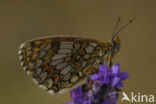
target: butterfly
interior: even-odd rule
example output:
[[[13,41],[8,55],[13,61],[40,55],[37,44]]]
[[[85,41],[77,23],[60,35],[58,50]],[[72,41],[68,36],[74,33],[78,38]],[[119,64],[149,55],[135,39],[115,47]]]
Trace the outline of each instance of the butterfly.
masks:
[[[84,79],[89,76],[91,71],[93,71],[98,68],[99,63],[100,64],[107,64],[109,67],[111,64],[111,60],[116,53],[119,52],[120,46],[120,40],[118,35],[116,34],[120,31],[130,23],[133,21],[131,20],[125,25],[116,32],[116,29],[119,23],[120,19],[119,19],[115,27],[113,36],[111,41],[109,42],[102,42],[97,40],[85,38],[64,36],[60,37],[49,37],[36,39],[25,42],[20,46],[19,51],[19,57],[22,66],[27,73],[29,75],[30,75],[35,84],[36,84],[43,89],[48,91],[49,93],[54,94],[58,93],[67,88],[71,88]]]

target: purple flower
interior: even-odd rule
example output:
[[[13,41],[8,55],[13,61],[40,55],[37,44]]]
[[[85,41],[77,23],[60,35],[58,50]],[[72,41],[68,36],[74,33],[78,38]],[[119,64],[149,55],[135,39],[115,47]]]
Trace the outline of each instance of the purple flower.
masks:
[[[90,76],[90,79],[95,82],[97,82],[100,86],[104,84],[111,85],[112,87],[117,86],[118,88],[122,88],[123,86],[122,81],[128,78],[128,73],[126,72],[121,72],[120,74],[120,67],[119,63],[115,63],[110,69],[109,71],[108,68],[106,65],[101,66],[103,65],[100,65],[99,68],[99,72],[95,74]]]
[[[109,80],[108,76],[107,78],[108,74],[108,66],[104,65],[102,66],[101,64],[99,67],[99,72],[95,74],[90,76],[90,78],[92,81],[96,81],[101,87],[103,84],[108,84]]]
[[[128,78],[129,76],[127,72],[120,72],[120,67],[119,63],[115,63],[110,69],[109,76],[111,80],[110,79],[110,84],[113,88],[113,86],[117,86],[119,88],[123,88],[123,86],[122,81]]]
[[[93,74],[94,75],[90,75],[89,79],[87,79],[87,83],[80,86],[76,88],[71,91],[71,97],[73,100],[74,101],[70,102],[64,104],[116,104],[116,102],[118,98],[118,91],[119,93],[120,89],[118,89],[123,87],[123,85],[122,81],[128,78],[129,76],[127,72],[120,72],[120,65],[117,63],[115,63],[110,69],[105,65],[100,65],[99,68],[98,72]],[[91,89],[92,90],[88,90],[90,91],[85,90],[85,88],[88,84],[88,80],[92,80],[93,82]]]
[[[82,89],[82,86],[78,86],[78,87],[72,90],[70,94],[71,94],[71,98],[72,98],[74,103],[82,103],[85,99],[86,96],[85,95]],[[72,104],[72,103],[71,102],[71,104]]]

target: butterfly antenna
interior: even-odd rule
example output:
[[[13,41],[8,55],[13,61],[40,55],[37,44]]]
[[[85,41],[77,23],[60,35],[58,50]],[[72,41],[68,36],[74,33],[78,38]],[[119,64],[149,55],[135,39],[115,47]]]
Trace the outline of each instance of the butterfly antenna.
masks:
[[[116,32],[115,33],[113,36],[113,39],[115,35],[116,35],[122,30],[126,27],[131,23],[133,22],[133,19],[130,19],[128,23],[124,25]]]
[[[121,18],[119,16],[118,19],[114,28],[114,30],[112,34],[113,34],[113,38],[115,34],[118,26],[120,22]]]

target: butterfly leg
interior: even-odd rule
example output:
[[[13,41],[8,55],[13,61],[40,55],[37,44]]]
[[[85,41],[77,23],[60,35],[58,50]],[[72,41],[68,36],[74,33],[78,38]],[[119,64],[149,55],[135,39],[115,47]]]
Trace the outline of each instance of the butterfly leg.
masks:
[[[107,66],[110,67],[111,67],[112,62],[111,64],[112,55],[111,53],[108,57],[108,61]]]

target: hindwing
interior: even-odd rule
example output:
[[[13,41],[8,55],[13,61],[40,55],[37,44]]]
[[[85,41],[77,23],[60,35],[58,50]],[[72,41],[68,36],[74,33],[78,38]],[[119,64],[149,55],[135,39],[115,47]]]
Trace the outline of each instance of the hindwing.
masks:
[[[71,87],[83,79],[87,76],[94,66],[95,68],[101,59],[101,58],[105,56],[108,50],[109,46],[106,44],[96,40],[83,38],[69,37],[52,37],[50,38],[43,38],[29,41],[24,43],[20,46],[19,53],[19,57],[21,61],[21,64],[26,71],[32,78],[34,82],[44,89],[49,91],[49,93],[56,93],[65,88]]]

